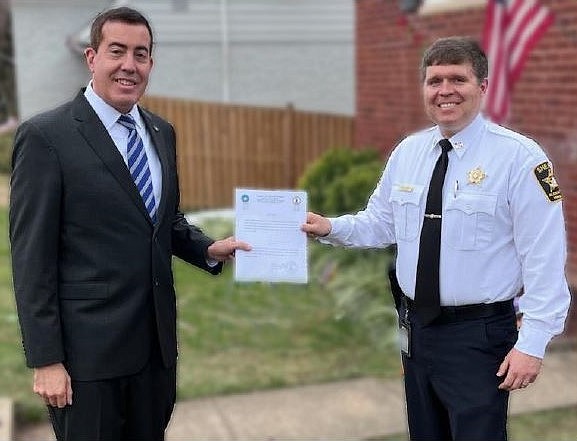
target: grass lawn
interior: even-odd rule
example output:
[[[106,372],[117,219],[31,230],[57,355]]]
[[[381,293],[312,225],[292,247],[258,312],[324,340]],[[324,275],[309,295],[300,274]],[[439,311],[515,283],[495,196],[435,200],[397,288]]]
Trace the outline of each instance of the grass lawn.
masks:
[[[307,286],[254,284],[240,285],[232,282],[230,268],[222,276],[215,278],[189,270],[180,262],[175,262],[176,282],[179,301],[180,364],[179,371],[179,394],[180,398],[219,393],[225,393],[320,382],[366,375],[386,376],[399,375],[400,367],[397,352],[377,350],[365,334],[349,321],[335,319],[333,298],[314,284]]]
[[[234,284],[229,265],[221,276],[214,277],[199,271],[175,259],[175,277],[177,289],[179,318],[179,354],[178,397],[184,399],[216,394],[234,393],[261,389],[322,382],[362,376],[398,376],[400,372],[399,356],[394,348],[376,349],[374,343],[362,327],[345,318],[336,319],[334,298],[314,281],[306,286],[275,284]],[[7,235],[7,209],[0,208],[0,392],[16,400],[18,417],[25,420],[44,418],[44,406],[31,391],[31,371],[25,367],[13,297]]]
[[[509,420],[509,437],[510,441],[573,441],[577,439],[577,407],[568,407],[513,416]],[[370,441],[405,441],[409,439],[406,434],[398,434],[376,440],[376,439]]]

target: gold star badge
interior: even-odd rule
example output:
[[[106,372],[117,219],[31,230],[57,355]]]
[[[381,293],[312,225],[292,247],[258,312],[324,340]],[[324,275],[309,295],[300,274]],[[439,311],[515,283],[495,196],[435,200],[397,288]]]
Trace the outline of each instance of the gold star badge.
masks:
[[[485,172],[479,167],[476,168],[468,172],[468,183],[470,184],[479,185],[487,176]]]

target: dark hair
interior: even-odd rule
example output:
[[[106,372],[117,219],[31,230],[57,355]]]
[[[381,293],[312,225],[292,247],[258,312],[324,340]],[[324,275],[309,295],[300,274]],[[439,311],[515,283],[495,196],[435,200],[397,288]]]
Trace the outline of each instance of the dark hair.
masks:
[[[153,35],[151,27],[147,19],[139,12],[134,9],[127,7],[119,7],[104,11],[97,16],[92,24],[90,36],[90,45],[96,52],[102,40],[102,30],[105,23],[110,22],[119,22],[138,25],[144,25],[148,30],[150,37],[150,41],[149,52],[152,53],[153,41]]]
[[[488,76],[488,63],[486,55],[477,41],[470,37],[461,37],[455,36],[451,37],[437,39],[425,52],[422,59],[421,68],[421,80],[424,80],[426,73],[426,68],[435,65],[446,65],[471,63],[474,74],[479,82],[483,81]]]

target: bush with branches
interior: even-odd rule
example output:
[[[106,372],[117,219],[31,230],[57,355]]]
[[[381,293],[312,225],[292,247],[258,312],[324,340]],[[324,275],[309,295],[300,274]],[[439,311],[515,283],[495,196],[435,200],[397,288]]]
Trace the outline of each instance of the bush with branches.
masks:
[[[394,308],[387,277],[387,268],[393,258],[393,252],[388,250],[363,250],[329,249],[325,246],[316,245],[311,248],[311,271],[322,287],[331,293],[335,300],[336,317],[349,319],[366,329],[378,347],[386,347],[396,342],[396,312]],[[324,155],[308,167],[299,181],[299,186],[307,191],[310,210],[332,216],[359,211],[364,207],[368,198],[378,181],[383,167],[383,162],[375,150],[354,150],[338,148],[327,151]]]

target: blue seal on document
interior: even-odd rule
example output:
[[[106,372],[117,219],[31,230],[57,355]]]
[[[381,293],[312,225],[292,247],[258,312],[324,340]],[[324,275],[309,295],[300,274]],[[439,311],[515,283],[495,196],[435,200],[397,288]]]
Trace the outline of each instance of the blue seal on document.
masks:
[[[248,203],[249,201],[249,196],[247,194],[243,194],[241,197],[241,201],[244,203]]]

